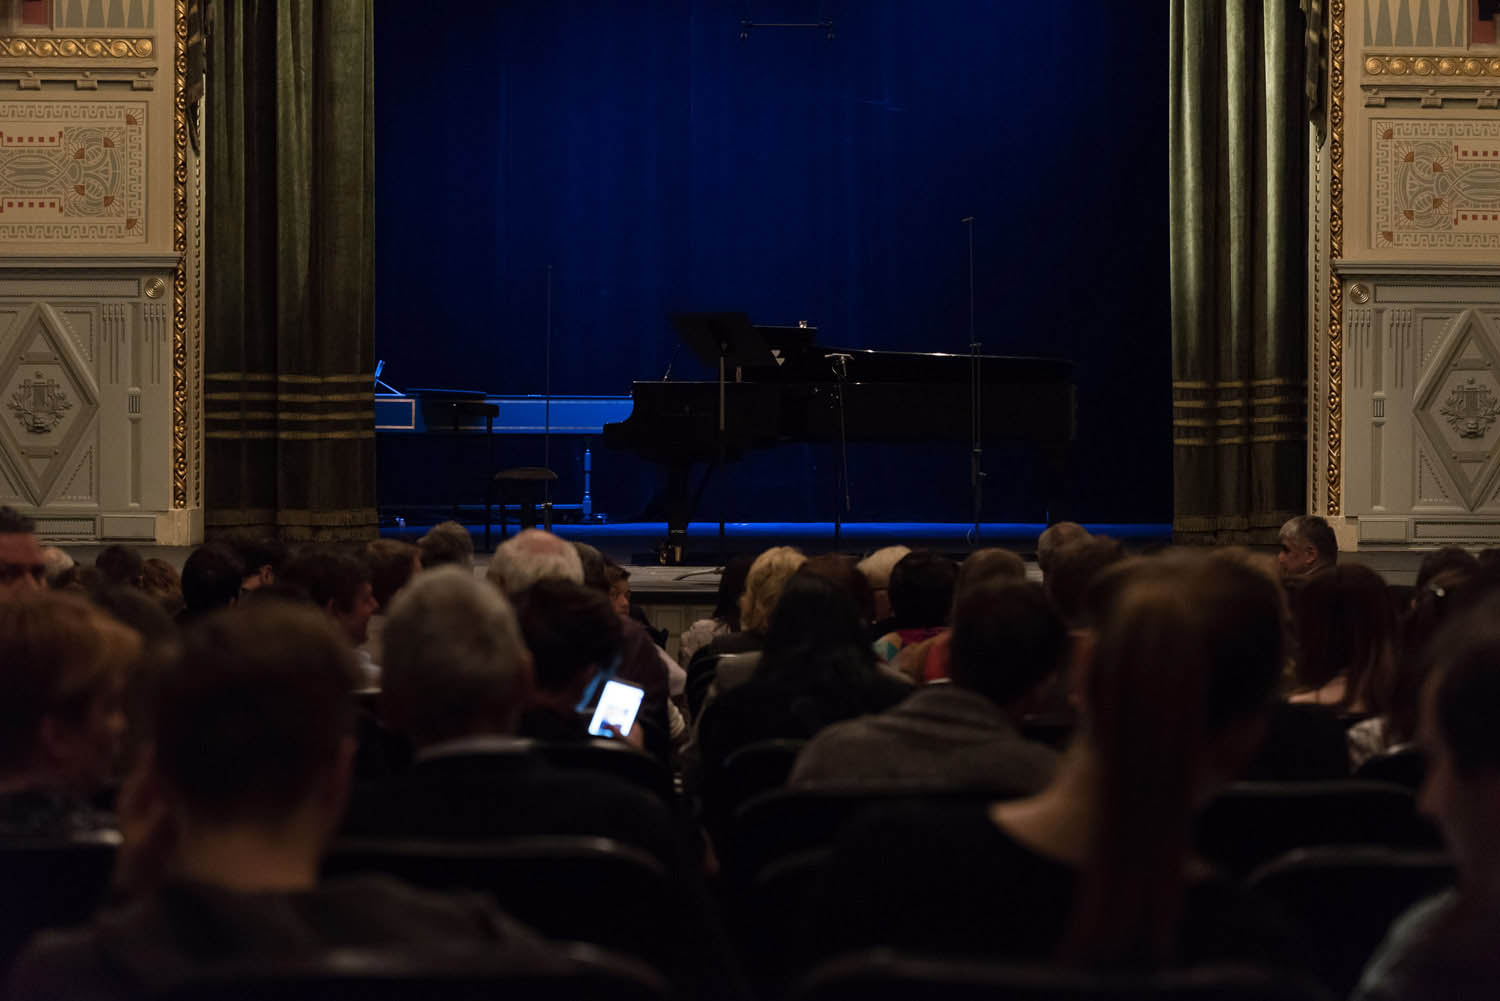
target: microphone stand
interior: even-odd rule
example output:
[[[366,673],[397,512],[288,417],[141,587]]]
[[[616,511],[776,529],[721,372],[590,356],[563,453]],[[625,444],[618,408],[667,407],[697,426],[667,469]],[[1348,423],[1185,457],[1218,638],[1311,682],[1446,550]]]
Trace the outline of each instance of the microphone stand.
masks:
[[[543,467],[550,470],[550,415],[551,391],[550,371],[552,328],[552,276],[553,266],[548,264],[546,274],[546,309],[544,353],[544,458]],[[552,529],[552,513],[551,478],[543,480],[544,494],[543,502],[544,516],[544,527],[549,533]]]
[[[984,480],[982,434],[982,411],[981,344],[977,338],[975,314],[974,253],[974,217],[970,216],[961,220],[968,228],[970,395],[971,427],[971,496],[973,523],[968,542],[972,545],[979,544]]]

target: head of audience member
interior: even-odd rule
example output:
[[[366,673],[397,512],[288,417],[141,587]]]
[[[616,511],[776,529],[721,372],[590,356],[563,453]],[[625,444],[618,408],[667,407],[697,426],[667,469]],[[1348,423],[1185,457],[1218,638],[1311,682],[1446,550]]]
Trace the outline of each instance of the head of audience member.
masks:
[[[1479,552],[1476,557],[1480,570],[1490,577],[1500,579],[1500,547],[1487,547]]]
[[[472,572],[474,552],[473,541],[468,531],[461,523],[449,520],[436,525],[420,538],[417,544],[421,554],[421,563],[424,570],[446,565],[457,565]]]
[[[47,587],[54,587],[59,577],[75,566],[75,561],[67,552],[56,546],[49,545],[42,547],[43,560],[45,565],[45,582]]]
[[[177,637],[178,629],[172,617],[159,600],[142,590],[128,587],[112,587],[102,584],[89,592],[88,598],[93,605],[136,632],[147,650],[158,650]]]
[[[845,588],[853,600],[862,620],[868,625],[875,621],[875,599],[866,577],[857,569],[857,562],[852,556],[838,553],[826,553],[810,557],[800,569],[799,573],[811,573],[824,577]]]
[[[1395,677],[1397,623],[1382,576],[1363,564],[1345,563],[1309,578],[1293,597],[1292,614],[1297,641],[1297,681],[1308,692],[1343,688],[1332,701],[1342,710],[1367,711],[1374,705],[1381,704]]]
[[[951,609],[957,577],[957,565],[948,557],[926,550],[915,550],[900,559],[892,569],[889,581],[889,595],[892,614],[898,629],[922,629],[942,626],[946,623]]]
[[[744,591],[740,598],[740,627],[742,631],[764,635],[768,630],[777,605],[788,582],[806,560],[805,555],[793,547],[779,546],[765,550],[755,558],[747,572]]]
[[[76,595],[32,590],[0,602],[0,709],[0,793],[40,790],[80,798],[96,793],[110,779],[125,729],[123,698],[128,674],[141,652],[141,640],[132,630]]]
[[[745,591],[748,574],[755,558],[752,554],[739,554],[730,558],[723,568],[720,577],[713,616],[715,620],[725,623],[731,631],[739,631],[742,627],[741,623],[740,600]]]
[[[1108,568],[1124,560],[1126,556],[1123,545],[1116,539],[1103,535],[1086,537],[1064,545],[1050,556],[1050,569],[1044,582],[1045,590],[1071,628],[1078,628],[1086,617],[1085,600],[1094,581]]]
[[[184,630],[176,654],[149,675],[146,687],[147,746],[122,796],[122,817],[158,809],[171,836],[163,839],[167,858],[133,861],[145,871],[153,861],[172,876],[240,891],[283,891],[309,888],[315,883],[319,859],[337,829],[345,802],[354,753],[352,692],[357,676],[353,653],[335,625],[313,608],[265,599],[202,616]],[[127,855],[146,852],[150,843],[132,848],[127,836]]]
[[[49,589],[86,595],[105,585],[104,576],[93,566],[74,563],[74,565],[62,571],[48,583]]]
[[[857,568],[866,578],[874,597],[876,613],[875,622],[884,622],[892,617],[892,613],[889,595],[889,583],[892,570],[899,561],[912,551],[902,544],[880,548],[857,563]]]
[[[868,629],[846,587],[818,574],[794,572],[781,591],[766,633],[764,650],[755,677],[759,680],[815,690],[825,699],[854,701],[876,670],[876,658],[868,636]]]
[[[565,714],[574,710],[597,672],[606,667],[621,649],[623,629],[619,613],[602,593],[589,587],[562,579],[543,579],[519,595],[514,605],[519,625],[533,662],[535,682],[533,702]]]
[[[144,567],[145,561],[139,551],[131,546],[120,544],[110,544],[97,554],[94,565],[100,572],[109,586],[140,588],[143,583]]]
[[[1395,677],[1383,703],[1372,706],[1371,710],[1384,716],[1386,741],[1388,746],[1417,740],[1423,691],[1433,670],[1433,645],[1448,625],[1460,619],[1493,592],[1496,583],[1476,565],[1471,567],[1457,566],[1437,573],[1412,595],[1410,607],[1399,621]]]
[[[541,579],[559,578],[582,584],[584,580],[583,564],[578,552],[570,543],[551,533],[540,529],[526,529],[497,546],[488,564],[486,578],[508,596],[517,595]]]
[[[244,568],[244,575],[241,585],[241,591],[252,591],[274,584],[278,573],[288,557],[288,551],[284,543],[274,537],[262,535],[237,535],[228,539],[227,544],[233,549]]]
[[[1036,553],[1037,564],[1042,573],[1044,585],[1051,571],[1055,554],[1065,546],[1090,538],[1090,533],[1080,524],[1070,521],[1062,521],[1049,526],[1040,535],[1037,542]]]
[[[1017,720],[1025,712],[1031,696],[1061,668],[1067,649],[1067,628],[1040,585],[1021,580],[996,578],[961,588],[955,601],[950,646],[949,675],[952,683],[982,694]]]
[[[368,624],[377,607],[373,592],[370,570],[363,560],[355,555],[331,549],[312,548],[296,554],[281,569],[276,580],[304,590],[311,600],[333,620],[352,646],[358,646],[368,639]]]
[[[367,544],[365,551],[365,561],[369,569],[372,594],[377,606],[377,613],[384,614],[393,598],[422,568],[419,548],[412,544],[392,539],[376,539]]]
[[[575,541],[571,544],[579,556],[583,571],[583,584],[608,596],[610,589],[610,580],[606,569],[609,562],[600,550],[586,543]]]
[[[1020,556],[1008,550],[994,547],[985,547],[972,552],[960,563],[955,585],[955,598],[966,590],[991,581],[1022,581],[1026,579],[1025,563]]]
[[[1458,870],[1460,887],[1465,899],[1482,905],[1490,915],[1500,906],[1500,730],[1494,723],[1500,704],[1500,597],[1492,592],[1472,609],[1449,622],[1436,639],[1432,650],[1432,672],[1422,698],[1421,733],[1428,764],[1419,800],[1420,808],[1438,822]]]
[[[182,609],[183,603],[181,576],[178,570],[166,561],[152,556],[144,561],[141,590],[155,601],[170,615],[174,615]]]
[[[1103,573],[1088,596],[1097,631],[1085,681],[1081,737],[1050,792],[1058,798],[1081,797],[1092,820],[1077,902],[1066,950],[1071,960],[1097,964],[1159,964],[1170,960],[1175,947],[1194,808],[1213,787],[1235,774],[1252,756],[1260,743],[1281,670],[1285,642],[1282,598],[1274,581],[1244,565],[1191,552],[1125,561]]]
[[[509,599],[462,568],[449,567],[422,574],[392,602],[383,638],[384,647],[382,713],[389,724],[421,748],[469,737],[513,733],[520,712],[530,700],[533,684],[533,665]]]
[[[1476,556],[1459,546],[1450,546],[1436,550],[1425,555],[1420,564],[1414,586],[1416,592],[1422,592],[1438,574],[1451,570],[1479,570],[1479,561]]]
[[[238,600],[246,574],[244,566],[234,549],[225,544],[213,542],[201,546],[188,556],[182,569],[181,582],[185,616],[191,618],[232,604]]]
[[[0,599],[21,591],[43,589],[46,579],[46,565],[41,545],[35,534],[35,522],[9,507],[0,506]]]
[[[608,598],[615,612],[622,616],[629,616],[631,603],[630,571],[611,560],[605,567],[606,579],[609,585]]]
[[[1282,573],[1288,576],[1306,576],[1333,566],[1338,560],[1338,544],[1332,528],[1324,518],[1314,515],[1302,515],[1290,519],[1281,527],[1279,535],[1280,550],[1278,560]]]

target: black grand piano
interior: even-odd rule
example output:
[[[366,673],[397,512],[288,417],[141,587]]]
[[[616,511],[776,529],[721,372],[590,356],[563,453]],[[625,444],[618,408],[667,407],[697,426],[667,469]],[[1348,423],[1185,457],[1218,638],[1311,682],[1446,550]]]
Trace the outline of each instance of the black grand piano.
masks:
[[[633,410],[627,420],[603,426],[603,444],[667,466],[668,541],[662,557],[669,562],[680,560],[696,498],[690,488],[689,471],[696,462],[734,461],[748,451],[788,443],[873,442],[877,443],[972,442],[971,381],[977,368],[980,389],[981,441],[1024,441],[1037,446],[1044,466],[1048,508],[1054,515],[1060,510],[1065,450],[1077,431],[1071,361],[1047,358],[982,355],[952,354],[884,351],[816,345],[814,328],[753,327],[756,342],[766,347],[764,362],[725,367],[722,389],[724,434],[719,435],[721,386],[719,381],[638,381],[632,384]],[[750,328],[744,314],[693,314],[686,318],[719,339],[721,360],[735,331]],[[690,343],[682,316],[673,319]]]

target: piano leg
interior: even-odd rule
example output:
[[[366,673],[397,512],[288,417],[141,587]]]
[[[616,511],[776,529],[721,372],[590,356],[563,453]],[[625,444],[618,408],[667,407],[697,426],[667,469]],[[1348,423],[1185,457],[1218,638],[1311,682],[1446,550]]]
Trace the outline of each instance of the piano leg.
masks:
[[[659,562],[663,565],[677,565],[681,563],[686,549],[687,530],[695,503],[690,484],[690,465],[673,464],[668,467],[665,497],[668,531],[667,539],[658,551]]]
[[[1069,518],[1066,493],[1066,469],[1067,445],[1054,445],[1042,447],[1043,490],[1046,506],[1045,523],[1049,525]]]

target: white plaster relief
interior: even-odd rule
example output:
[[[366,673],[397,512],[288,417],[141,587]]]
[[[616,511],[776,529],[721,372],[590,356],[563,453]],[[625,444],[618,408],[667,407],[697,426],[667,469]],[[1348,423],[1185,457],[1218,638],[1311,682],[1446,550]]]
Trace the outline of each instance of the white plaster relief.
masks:
[[[97,502],[98,495],[95,477],[95,449],[92,445],[84,449],[71,473],[66,478],[66,484],[55,498],[60,501],[83,502]]]

